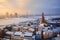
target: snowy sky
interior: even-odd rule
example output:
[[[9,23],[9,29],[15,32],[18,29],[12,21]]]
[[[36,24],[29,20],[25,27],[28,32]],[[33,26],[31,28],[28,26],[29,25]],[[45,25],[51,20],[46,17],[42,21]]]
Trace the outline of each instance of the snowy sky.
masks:
[[[45,12],[46,15],[51,15],[49,14],[54,15],[60,15],[60,0],[0,0],[0,16],[2,14],[6,14],[6,12],[9,12],[11,14],[16,12],[20,14],[20,15],[33,14],[42,14],[40,13]]]

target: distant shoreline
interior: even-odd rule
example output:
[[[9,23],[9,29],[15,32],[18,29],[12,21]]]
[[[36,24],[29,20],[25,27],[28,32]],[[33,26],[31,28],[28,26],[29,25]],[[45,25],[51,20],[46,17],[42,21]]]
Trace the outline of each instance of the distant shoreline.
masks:
[[[37,17],[41,17],[41,15],[27,15],[29,16],[25,16],[13,17],[10,18],[28,18],[31,17],[29,18]],[[60,17],[60,15],[43,15],[46,17]],[[0,18],[1,19],[11,19],[7,17],[5,18]]]

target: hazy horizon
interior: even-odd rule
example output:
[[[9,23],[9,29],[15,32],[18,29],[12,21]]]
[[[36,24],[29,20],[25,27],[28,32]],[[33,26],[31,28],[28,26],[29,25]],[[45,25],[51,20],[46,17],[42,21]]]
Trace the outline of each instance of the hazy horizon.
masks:
[[[41,15],[42,11],[43,13],[44,11],[45,15],[60,15],[60,0],[0,0],[0,15],[5,15],[7,11],[9,14],[14,14],[16,12],[21,15],[38,15],[36,14]]]

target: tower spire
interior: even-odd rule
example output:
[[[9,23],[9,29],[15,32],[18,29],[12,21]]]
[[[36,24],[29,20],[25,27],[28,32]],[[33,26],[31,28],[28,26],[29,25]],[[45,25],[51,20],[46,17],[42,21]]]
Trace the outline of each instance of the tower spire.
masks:
[[[42,22],[44,22],[44,12],[42,12]]]
[[[44,16],[44,12],[42,12],[42,17],[40,19],[40,24],[44,24],[42,25],[47,26],[49,25],[45,20]]]

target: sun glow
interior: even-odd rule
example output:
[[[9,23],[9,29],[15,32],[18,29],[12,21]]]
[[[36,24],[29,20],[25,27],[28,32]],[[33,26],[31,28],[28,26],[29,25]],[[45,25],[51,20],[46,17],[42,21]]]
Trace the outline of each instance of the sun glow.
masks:
[[[26,12],[30,11],[25,9],[28,5],[29,1],[30,0],[0,0],[0,15],[3,15],[4,14],[5,16],[6,12],[11,13],[15,13],[16,12],[22,15],[25,14],[26,14]]]
[[[6,0],[0,0],[0,2],[6,2]]]

